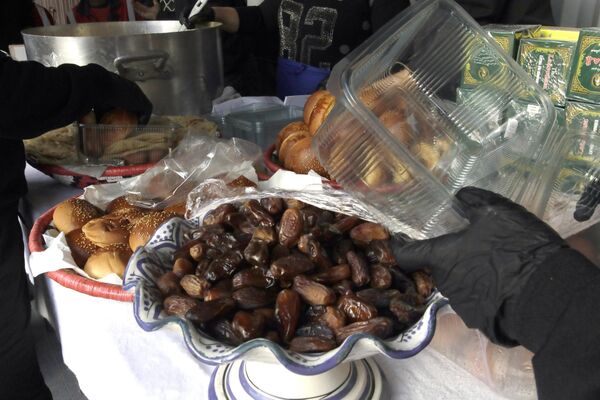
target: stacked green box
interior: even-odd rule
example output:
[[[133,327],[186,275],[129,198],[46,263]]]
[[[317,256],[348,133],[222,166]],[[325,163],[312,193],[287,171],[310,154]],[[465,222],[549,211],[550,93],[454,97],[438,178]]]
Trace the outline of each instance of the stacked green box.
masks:
[[[573,57],[576,45],[575,43],[557,40],[539,39],[522,39],[520,45],[518,59],[519,64],[531,75],[538,85],[548,93],[555,106],[562,107],[566,106],[566,95]]]
[[[473,88],[481,84],[491,80],[506,67],[503,63],[501,59],[495,56],[493,52],[489,51],[489,47],[483,44],[474,49],[463,73],[462,82],[462,87],[469,88]],[[500,46],[511,58],[515,58],[515,53],[518,48],[518,42],[523,38],[530,37],[541,27],[537,25],[489,25],[484,28]]]
[[[575,54],[567,96],[569,100],[580,102],[596,104],[600,104],[600,29],[587,29],[581,31]]]

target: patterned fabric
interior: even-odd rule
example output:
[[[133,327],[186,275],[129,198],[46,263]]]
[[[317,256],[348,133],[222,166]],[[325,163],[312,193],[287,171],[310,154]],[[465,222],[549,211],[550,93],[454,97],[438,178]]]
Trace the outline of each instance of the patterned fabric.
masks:
[[[175,10],[175,5],[176,1],[174,0],[159,0],[159,5],[161,10],[167,12],[174,12]]]

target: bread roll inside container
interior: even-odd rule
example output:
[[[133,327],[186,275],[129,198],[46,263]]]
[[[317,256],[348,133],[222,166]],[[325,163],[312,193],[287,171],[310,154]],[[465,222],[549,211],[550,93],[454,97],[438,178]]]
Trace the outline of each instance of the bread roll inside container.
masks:
[[[222,55],[219,22],[206,23],[192,30],[183,29],[179,21],[138,21],[134,22],[111,22],[62,25],[27,29],[22,32],[28,59],[39,62],[47,66],[56,66],[66,63],[81,65],[96,63],[138,84],[154,105],[154,113],[158,115],[200,115],[212,112],[212,99],[221,95],[224,84]]]
[[[534,212],[541,214],[548,194],[543,184],[545,177],[538,161],[561,133],[554,129],[555,113],[551,101],[526,73],[498,46],[460,6],[450,0],[422,0],[394,19],[334,67],[327,86],[336,97],[336,105],[314,139],[313,147],[325,169],[347,190],[376,210],[389,227],[415,238],[433,237],[460,229],[467,223],[458,208],[452,205],[454,194],[462,187],[471,185],[497,192],[525,205]],[[457,97],[464,84],[464,74],[473,54],[484,51],[490,63],[499,67],[471,90],[466,98]],[[537,118],[527,118],[531,109],[536,109]]]

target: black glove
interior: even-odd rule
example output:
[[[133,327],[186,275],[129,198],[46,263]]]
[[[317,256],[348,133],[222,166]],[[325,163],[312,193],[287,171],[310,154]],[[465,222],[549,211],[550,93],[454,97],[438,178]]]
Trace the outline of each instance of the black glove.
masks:
[[[92,78],[96,84],[97,88],[91,95],[90,100],[96,115],[99,120],[104,112],[108,111],[115,108],[120,108],[137,114],[140,124],[147,123],[152,113],[153,105],[141,90],[138,85],[114,73],[110,72],[99,66],[95,66],[92,70]]]
[[[188,17],[193,8],[193,4],[185,7],[181,13],[180,12],[179,20],[182,26],[183,24],[188,29],[193,29],[196,25],[201,23],[215,20],[215,13],[212,7],[206,6],[197,14],[190,19]]]
[[[516,332],[510,332],[510,327],[514,325],[510,319],[515,318],[517,301],[530,275],[556,252],[567,246],[558,234],[542,221],[522,207],[499,195],[480,189],[469,187],[459,191],[455,197],[471,223],[465,230],[433,239],[395,245],[394,252],[399,266],[407,271],[431,267],[434,281],[441,293],[448,297],[452,306],[470,328],[479,328],[494,342],[506,345],[518,345]]]
[[[579,222],[583,222],[589,220],[595,212],[596,208],[600,202],[600,179],[594,173],[594,178],[586,187],[576,205],[576,208],[574,214],[574,219]]]

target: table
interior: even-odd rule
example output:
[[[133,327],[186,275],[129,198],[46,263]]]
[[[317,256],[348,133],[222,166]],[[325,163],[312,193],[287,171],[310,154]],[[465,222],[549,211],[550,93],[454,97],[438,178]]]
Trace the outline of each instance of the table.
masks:
[[[84,394],[91,400],[120,399],[172,400],[206,398],[209,379],[213,368],[199,362],[188,352],[176,327],[167,327],[154,332],[145,332],[138,326],[133,317],[132,304],[92,297],[64,287],[44,277],[36,281],[36,294],[43,314],[55,328],[61,343],[64,362],[74,373]],[[393,360],[380,355],[375,358],[387,378],[392,399],[483,399],[489,400],[514,399],[532,399],[536,397],[531,370],[510,368],[514,365],[522,366],[529,356],[521,349],[508,351],[492,345],[475,331],[468,330],[455,315],[448,312],[439,321],[435,337],[430,346],[414,357],[406,360]],[[28,199],[30,217],[36,218],[58,202],[81,193],[78,189],[66,187],[28,166],[26,171],[29,187]],[[484,381],[496,385],[496,391],[489,387]],[[498,393],[511,393],[509,398]]]

